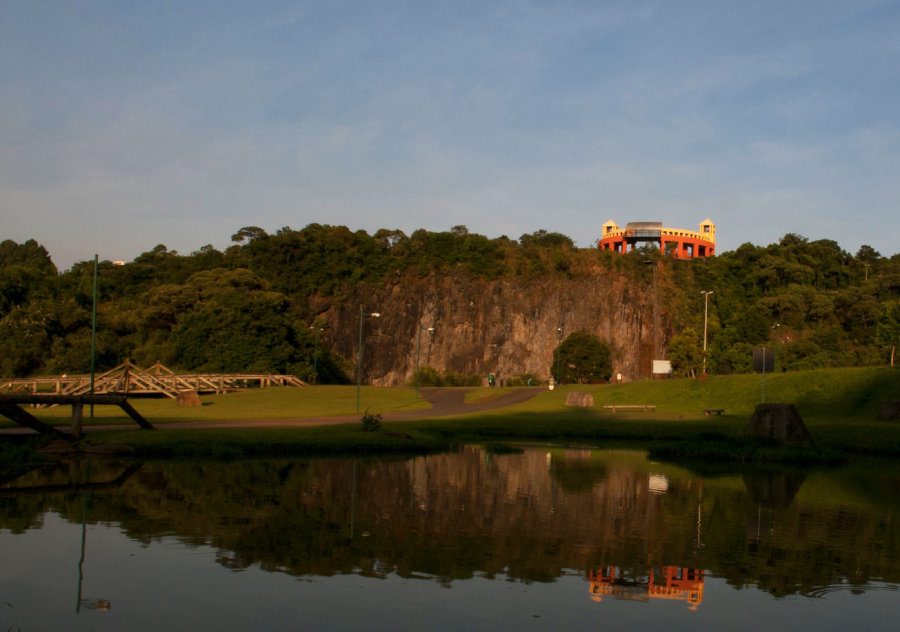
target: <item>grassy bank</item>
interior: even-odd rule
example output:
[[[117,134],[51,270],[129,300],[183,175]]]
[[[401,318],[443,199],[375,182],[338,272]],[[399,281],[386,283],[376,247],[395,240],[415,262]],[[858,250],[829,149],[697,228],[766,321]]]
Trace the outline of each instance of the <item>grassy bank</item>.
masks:
[[[178,407],[174,400],[167,398],[158,399],[134,398],[129,400],[136,409],[153,424],[177,422],[262,419],[278,419],[308,417],[332,417],[356,414],[356,386],[312,386],[301,388],[286,388],[276,387],[215,395],[201,396],[202,407]],[[372,413],[385,413],[427,409],[431,405],[423,399],[416,399],[412,389],[362,387],[360,397],[360,410],[369,408]],[[89,422],[86,409],[85,424],[133,424],[132,420],[116,406],[95,406],[95,420]],[[28,409],[32,414],[48,424],[68,424],[72,409],[67,405],[54,408]],[[15,426],[14,422],[1,418],[0,427]]]
[[[900,426],[891,424],[808,424],[818,449],[825,450],[815,454],[790,447],[781,455],[773,445],[762,445],[750,452],[740,436],[747,419],[732,417],[696,420],[597,419],[585,414],[581,420],[571,416],[518,414],[514,416],[473,417],[389,423],[383,426],[387,431],[409,435],[412,439],[362,431],[360,424],[295,428],[250,428],[142,431],[123,430],[92,434],[89,439],[98,443],[127,443],[134,446],[141,458],[192,457],[285,456],[324,454],[375,454],[441,450],[466,442],[489,443],[532,441],[559,443],[580,443],[600,446],[615,441],[628,441],[632,446],[654,447],[685,441],[710,442],[709,436],[719,435],[722,439],[717,446],[703,445],[704,452],[659,454],[661,458],[722,458],[723,452],[738,460],[805,462],[833,462],[835,453],[900,456]]]
[[[134,448],[133,457],[139,459],[222,459],[343,455],[391,455],[419,454],[444,451],[452,447],[453,442],[434,435],[414,431],[401,433],[408,436],[394,436],[381,431],[364,431],[361,424],[343,424],[338,425],[296,428],[262,428],[196,429],[176,430],[163,428],[155,431],[117,430],[92,435],[86,439],[96,444],[128,444]],[[392,426],[388,432],[396,432]]]
[[[610,441],[627,441],[646,446],[685,441],[709,444],[710,432],[721,436],[718,446],[685,445],[679,458],[711,458],[727,453],[729,458],[746,458],[748,447],[737,442],[760,397],[760,377],[755,375],[712,377],[706,384],[692,380],[645,381],[603,386],[564,386],[523,403],[475,415],[387,423],[384,429],[412,436],[408,440],[377,433],[363,433],[358,424],[307,428],[201,429],[194,430],[120,431],[90,435],[94,442],[133,444],[142,458],[185,457],[288,456],[314,454],[366,454],[441,450],[463,442],[539,441],[601,445]],[[886,367],[777,374],[767,377],[766,400],[796,404],[819,448],[846,454],[900,456],[900,425],[875,422],[883,399],[900,399],[900,372]],[[311,387],[307,389],[266,389],[209,398],[213,402],[200,408],[177,408],[172,401],[138,400],[138,408],[154,423],[189,420],[275,418],[353,414],[356,408],[354,387]],[[408,389],[368,388],[363,389],[362,407],[381,413],[427,407]],[[573,391],[591,391],[597,405],[591,409],[565,407],[566,394]],[[656,405],[656,412],[611,413],[602,408],[611,404]],[[761,460],[780,460],[766,445],[750,457]],[[509,391],[504,389],[473,390],[473,399]],[[724,408],[725,415],[708,418],[702,415],[703,408]],[[68,407],[38,412],[43,416],[68,416]],[[782,460],[802,460],[802,455],[789,453]]]
[[[545,391],[535,399],[485,415],[504,415],[522,413],[562,413],[573,409],[565,407],[566,394],[575,391],[592,393],[596,405],[594,411],[600,416],[612,414],[601,408],[606,405],[656,405],[656,410],[650,417],[673,419],[703,416],[703,409],[724,409],[727,415],[748,418],[761,401],[761,375],[711,376],[706,383],[693,379],[645,380],[613,385],[563,385],[551,392]],[[829,421],[875,421],[882,401],[886,399],[900,399],[900,369],[879,367],[822,370],[771,374],[766,376],[766,402],[795,403],[804,420]]]

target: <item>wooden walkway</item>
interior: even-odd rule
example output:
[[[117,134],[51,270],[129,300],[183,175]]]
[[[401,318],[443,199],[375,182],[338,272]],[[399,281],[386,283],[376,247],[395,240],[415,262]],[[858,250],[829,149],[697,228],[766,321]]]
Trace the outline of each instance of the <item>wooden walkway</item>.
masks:
[[[200,395],[244,390],[248,388],[262,388],[274,386],[301,387],[308,385],[295,376],[263,373],[241,374],[176,374],[158,362],[146,371],[127,360],[122,364],[94,378],[94,395],[159,395],[174,399],[180,391],[197,391]],[[91,392],[90,376],[62,377],[6,379],[0,382],[0,393],[19,393],[69,395],[85,395]]]
[[[153,430],[153,426],[131,406],[124,395],[70,395],[13,393],[11,394],[0,394],[0,414],[41,434],[54,435],[67,441],[74,441],[82,436],[83,405],[117,405],[142,428]],[[21,407],[22,404],[41,405],[72,405],[72,417],[70,433],[67,434],[42,422]]]

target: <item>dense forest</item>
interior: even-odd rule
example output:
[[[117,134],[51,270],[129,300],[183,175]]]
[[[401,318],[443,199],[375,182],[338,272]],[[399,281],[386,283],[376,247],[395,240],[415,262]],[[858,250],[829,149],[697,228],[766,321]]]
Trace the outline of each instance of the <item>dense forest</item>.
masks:
[[[326,301],[337,303],[397,275],[457,275],[477,279],[560,283],[587,275],[616,274],[650,289],[656,267],[670,357],[681,373],[689,374],[703,363],[704,291],[713,292],[709,299],[707,370],[720,374],[750,371],[751,347],[762,344],[777,347],[779,370],[889,364],[900,335],[900,254],[888,258],[865,245],[853,256],[831,240],[810,241],[793,233],[766,247],[747,244],[713,258],[683,261],[663,257],[655,247],[644,247],[622,256],[593,248],[578,249],[565,235],[540,230],[513,240],[505,236],[491,239],[457,226],[446,232],[379,230],[374,235],[340,226],[312,224],[298,231],[285,227],[272,234],[258,227],[244,227],[232,237],[233,245],[221,252],[209,244],[185,256],[160,245],[121,266],[101,260],[98,271],[98,368],[111,368],[128,357],[144,367],[158,361],[178,370],[284,372],[312,379],[316,329],[322,328],[313,305]],[[20,244],[8,239],[0,244],[0,376],[11,377],[88,372],[90,364],[94,261],[80,262],[60,274],[46,249],[33,240]],[[345,382],[353,371],[351,361],[329,352],[326,342],[318,340],[318,381]]]

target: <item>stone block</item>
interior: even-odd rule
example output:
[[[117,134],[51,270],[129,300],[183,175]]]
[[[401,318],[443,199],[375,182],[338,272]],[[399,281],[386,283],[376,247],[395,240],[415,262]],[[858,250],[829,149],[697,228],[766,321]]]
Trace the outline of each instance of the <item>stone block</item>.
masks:
[[[197,391],[179,391],[176,396],[176,402],[178,406],[185,406],[190,407],[202,405],[199,395]]]
[[[878,416],[878,421],[886,422],[895,421],[900,421],[900,400],[883,400],[880,412]]]
[[[772,438],[789,442],[813,444],[813,440],[794,404],[781,404],[773,403],[758,405],[746,429],[746,434],[751,436]]]
[[[571,392],[567,394],[565,406],[586,407],[593,407],[595,404],[592,394],[587,392]]]

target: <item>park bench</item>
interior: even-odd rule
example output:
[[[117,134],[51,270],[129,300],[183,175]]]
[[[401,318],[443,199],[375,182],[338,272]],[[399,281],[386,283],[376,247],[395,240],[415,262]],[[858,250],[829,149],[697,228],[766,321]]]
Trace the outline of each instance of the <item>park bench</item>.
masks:
[[[616,413],[617,409],[629,410],[630,409],[642,409],[644,413],[650,410],[655,410],[656,406],[654,405],[605,405],[603,409],[611,409],[614,414]]]
[[[703,409],[703,413],[704,412],[706,417],[709,417],[715,415],[720,415],[724,413],[724,409]]]

